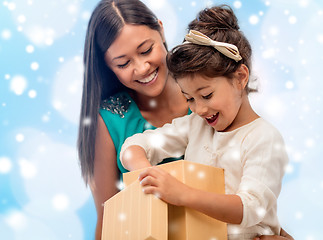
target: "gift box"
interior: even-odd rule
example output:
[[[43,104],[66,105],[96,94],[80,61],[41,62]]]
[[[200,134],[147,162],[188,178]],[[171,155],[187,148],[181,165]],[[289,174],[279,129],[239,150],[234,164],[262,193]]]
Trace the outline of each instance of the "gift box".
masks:
[[[125,188],[117,194],[105,202],[102,233],[102,240],[112,239],[115,240],[121,239],[138,240],[150,239],[163,240],[194,240],[198,239],[219,240],[227,240],[227,224],[223,222],[219,221],[193,209],[171,205],[164,202],[153,195],[143,193],[137,177],[143,169],[123,174]],[[224,177],[224,169],[214,167],[183,160],[159,165],[157,166],[162,168],[180,181],[191,187],[205,191],[225,194]]]

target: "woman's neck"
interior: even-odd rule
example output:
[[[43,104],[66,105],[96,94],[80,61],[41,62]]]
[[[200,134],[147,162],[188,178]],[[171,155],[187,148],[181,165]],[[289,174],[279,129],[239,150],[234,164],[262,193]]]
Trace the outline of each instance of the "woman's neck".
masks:
[[[174,118],[181,117],[188,113],[188,106],[187,102],[180,89],[176,82],[172,79],[168,79],[165,87],[161,94],[155,97],[151,97],[138,94],[133,96],[133,100],[134,99],[143,117],[151,124],[156,127],[161,127],[166,123],[170,123]]]
[[[158,96],[152,97],[140,94],[135,94],[134,99],[136,102],[138,106],[141,111],[146,111],[151,112],[160,111],[164,109],[170,110],[170,111],[177,108],[176,104],[178,104],[185,103],[185,99],[181,92],[180,88],[177,84],[173,79],[169,78],[167,81],[164,89]]]

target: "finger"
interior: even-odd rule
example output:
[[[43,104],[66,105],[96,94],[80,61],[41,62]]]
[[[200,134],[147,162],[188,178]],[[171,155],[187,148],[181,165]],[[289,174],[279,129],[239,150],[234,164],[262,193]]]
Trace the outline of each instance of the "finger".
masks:
[[[142,191],[146,194],[152,194],[159,198],[160,198],[160,194],[158,192],[157,188],[153,186],[146,186],[142,188]]]
[[[146,169],[141,172],[138,177],[139,181],[140,181],[146,177],[150,175],[150,167]]]
[[[155,166],[154,165],[153,170],[156,174],[164,175],[168,173],[168,172],[161,168],[157,166]]]
[[[147,176],[140,181],[141,186],[148,186],[146,185],[154,186],[158,186],[158,182],[157,179],[149,175]]]
[[[152,166],[154,167],[150,167],[144,170],[140,173],[138,178],[140,182],[143,178],[144,178],[148,176],[151,176],[156,178],[158,174],[159,171],[156,171],[156,168],[158,167]]]

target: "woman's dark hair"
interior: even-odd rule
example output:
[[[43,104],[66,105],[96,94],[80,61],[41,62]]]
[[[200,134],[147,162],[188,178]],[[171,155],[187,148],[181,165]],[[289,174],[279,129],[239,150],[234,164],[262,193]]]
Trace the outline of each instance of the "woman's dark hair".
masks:
[[[161,28],[156,17],[147,6],[138,0],[101,0],[95,8],[89,21],[85,40],[84,53],[84,77],[79,129],[78,141],[77,143],[82,175],[86,183],[93,176],[94,168],[95,142],[97,123],[97,118],[101,101],[118,92],[127,89],[120,82],[114,73],[106,64],[104,57],[105,52],[115,40],[125,24],[140,25],[144,25],[152,29],[160,32]]]
[[[252,50],[249,42],[244,35],[239,29],[238,21],[232,9],[227,4],[205,9],[199,12],[196,19],[191,22],[188,27],[188,30],[195,30],[204,34],[213,40],[233,44],[238,47],[242,59],[238,62],[227,57],[212,47],[198,45],[191,43],[187,43],[176,46],[168,53],[167,59],[167,63],[170,73],[175,79],[185,77],[189,75],[200,74],[210,77],[225,76],[230,79],[233,77],[233,73],[238,69],[241,64],[245,64],[251,73],[251,60]],[[254,91],[247,86],[247,92]]]

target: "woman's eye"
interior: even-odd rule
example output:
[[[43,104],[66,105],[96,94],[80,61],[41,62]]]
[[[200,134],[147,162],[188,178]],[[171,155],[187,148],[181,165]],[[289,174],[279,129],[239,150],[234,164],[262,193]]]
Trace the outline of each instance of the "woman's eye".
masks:
[[[194,100],[194,98],[188,98],[187,100],[186,98],[187,102],[193,102]]]
[[[205,96],[201,96],[205,99],[210,99],[212,97],[213,93],[211,93]]]
[[[128,60],[125,64],[121,64],[117,65],[119,69],[120,68],[124,68],[128,65],[129,61]]]
[[[149,49],[141,53],[143,55],[145,55],[151,52],[153,47],[153,44]]]

